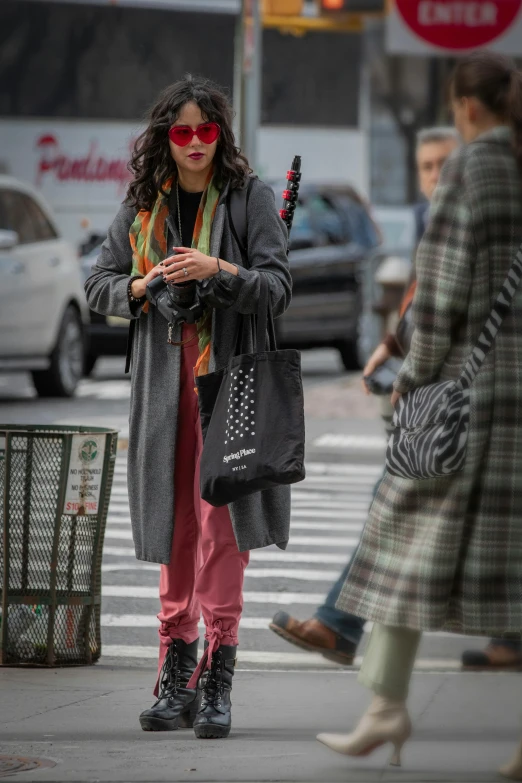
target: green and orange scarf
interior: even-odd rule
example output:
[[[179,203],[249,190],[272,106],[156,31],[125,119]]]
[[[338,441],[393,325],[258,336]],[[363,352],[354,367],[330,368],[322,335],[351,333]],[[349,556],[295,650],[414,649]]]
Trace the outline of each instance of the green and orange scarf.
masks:
[[[137,215],[129,231],[130,241],[133,254],[132,275],[145,275],[167,257],[167,237],[168,229],[166,220],[169,214],[169,198],[173,182],[173,177],[165,183],[163,188],[165,195],[160,192],[151,211],[141,210]],[[210,255],[210,245],[212,225],[220,194],[219,189],[211,171],[208,177],[196,219],[191,246],[206,255]],[[211,312],[207,311],[197,324],[199,356],[195,369],[195,376],[208,374],[211,351]],[[148,311],[148,301],[142,309]]]

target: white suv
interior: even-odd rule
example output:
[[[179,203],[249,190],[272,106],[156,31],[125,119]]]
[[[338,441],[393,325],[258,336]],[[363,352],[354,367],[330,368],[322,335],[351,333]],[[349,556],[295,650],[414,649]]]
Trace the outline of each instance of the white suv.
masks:
[[[78,258],[73,246],[61,237],[47,205],[34,188],[11,177],[0,176],[0,371],[30,370],[39,396],[71,397],[83,373],[85,358],[85,325],[88,321],[88,313]]]

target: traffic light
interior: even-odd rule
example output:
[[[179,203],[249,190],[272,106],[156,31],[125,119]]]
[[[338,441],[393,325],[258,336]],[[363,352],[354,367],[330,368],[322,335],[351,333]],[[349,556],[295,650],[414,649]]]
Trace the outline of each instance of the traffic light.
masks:
[[[386,0],[318,0],[321,12],[330,13],[340,12],[341,13],[383,13],[386,9]]]

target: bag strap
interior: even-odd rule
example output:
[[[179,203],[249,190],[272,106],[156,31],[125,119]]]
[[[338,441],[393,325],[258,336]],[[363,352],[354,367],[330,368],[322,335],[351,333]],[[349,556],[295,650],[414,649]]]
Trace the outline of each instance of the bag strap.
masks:
[[[249,177],[247,184],[240,188],[230,189],[227,201],[227,205],[231,230],[240,250],[243,262],[246,268],[248,264],[247,247],[247,231],[248,227],[247,216],[248,203],[253,181],[253,177]]]
[[[257,311],[257,315],[243,315],[238,318],[236,330],[235,345],[235,356],[246,353],[247,329],[253,340],[254,346],[254,353],[260,353],[277,350],[275,327],[268,280],[264,273],[259,273],[260,283],[260,290]]]
[[[456,384],[459,389],[469,388],[480,370],[493,344],[505,318],[508,314],[518,288],[522,278],[522,245],[521,245],[510,268],[499,294],[494,304],[489,317],[465,366]]]
[[[248,225],[247,209],[254,177],[249,175],[248,181],[243,187],[231,189],[227,199],[227,206],[232,233],[240,250],[243,262],[245,268],[249,269],[247,247]],[[253,318],[257,322],[255,327],[256,347],[256,352],[260,353],[269,350],[276,350],[276,342],[274,318],[270,300],[268,282],[264,274],[260,272],[260,295],[257,316]],[[245,331],[248,321],[252,321],[252,316],[243,316],[238,319],[236,339],[236,355],[244,352],[242,344],[245,337]],[[265,340],[268,332],[268,346]]]
[[[270,298],[268,281],[265,274],[260,273],[260,288],[261,286],[258,308],[256,343],[257,353],[276,350],[275,327],[273,313]],[[267,342],[267,334],[268,336],[268,345]]]

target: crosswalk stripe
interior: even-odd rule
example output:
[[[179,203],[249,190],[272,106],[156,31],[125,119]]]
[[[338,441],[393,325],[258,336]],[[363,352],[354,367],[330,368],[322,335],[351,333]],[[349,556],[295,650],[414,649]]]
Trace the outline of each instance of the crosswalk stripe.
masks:
[[[314,475],[348,475],[365,474],[377,476],[382,473],[382,466],[374,463],[364,464],[333,462],[319,462],[311,461],[306,463],[307,476]]]
[[[131,389],[130,382],[126,380],[103,381],[99,380],[94,381],[84,380],[79,383],[76,392],[76,396],[82,398],[92,398],[102,400],[121,400],[130,398]]]
[[[314,581],[323,581],[330,582],[332,579],[332,572],[313,569],[290,569],[270,568],[264,569],[248,568],[245,573],[246,577],[251,579],[272,578],[283,578],[287,580]],[[146,571],[159,572],[160,568],[159,564],[145,563],[114,563],[110,564],[102,564],[102,572],[107,573],[125,571]]]
[[[312,479],[307,479],[306,484],[302,487],[303,491],[312,491],[317,492],[321,491],[328,494],[342,490],[349,490],[351,486],[359,490],[362,488],[371,491],[375,485],[377,478],[373,479],[366,485],[361,485],[361,479],[356,476],[347,478],[338,476],[328,477],[319,476]]]
[[[156,615],[152,613],[148,614],[109,614],[101,614],[101,627],[108,627],[133,628],[153,628],[157,630],[160,625]],[[242,616],[240,622],[240,630],[250,630],[271,631],[269,627],[272,622],[273,617],[256,617]],[[441,638],[455,638],[457,634],[446,632],[424,632],[423,636]],[[371,622],[365,622],[364,631],[367,635],[371,632],[373,625]],[[205,624],[202,619],[199,624],[200,629],[205,629]]]
[[[370,485],[376,481],[382,474],[382,467],[376,471],[372,470],[366,470],[363,472],[356,470],[346,473],[323,473],[319,472],[310,474],[309,472],[304,480],[295,485],[295,489],[302,489],[308,486],[328,483],[332,484],[355,483],[359,486],[366,484]],[[126,466],[115,465],[114,473],[116,477],[128,475]],[[354,465],[354,468],[359,467]]]
[[[255,651],[239,649],[237,658],[239,664],[246,663],[276,666],[277,665],[300,666],[304,667],[319,666],[326,668],[339,668],[339,665],[328,661],[320,655],[312,653]],[[102,648],[102,657],[151,659],[156,660],[158,656],[158,646],[132,645],[118,645],[104,644]],[[414,666],[416,671],[440,671],[460,669],[461,665],[459,661],[452,659],[435,658],[431,659],[419,659]],[[356,667],[361,665],[362,657],[357,656],[354,663]],[[200,649],[200,656],[204,650]]]
[[[316,518],[343,519],[354,514],[356,509],[357,509],[359,516],[367,514],[368,508],[368,503],[362,504],[351,504],[351,511],[341,510],[327,510],[323,512],[316,509],[307,509],[301,508],[293,510],[292,517],[298,518],[309,517]]]
[[[344,510],[324,511],[317,509],[310,509],[307,507],[295,507],[292,509],[291,518],[297,520],[311,518],[318,520],[355,519],[357,520],[366,519],[368,513],[369,503],[359,508],[351,508],[347,505]],[[129,506],[117,505],[110,504],[108,519],[118,519],[122,521],[126,521],[130,523],[131,518]]]
[[[158,629],[160,625],[156,615],[152,614],[147,615],[127,614],[123,615],[111,614],[101,614],[101,627],[107,627],[140,628],[153,628]],[[272,618],[264,617],[242,617],[240,623],[241,630],[269,630],[268,626],[271,622]],[[204,629],[205,625],[202,620],[199,624],[199,629]]]
[[[362,533],[367,515],[361,516],[352,515],[354,516],[347,516],[346,519],[359,520],[358,522],[338,522],[326,523],[314,521],[303,521],[292,517],[291,524],[291,542],[294,538],[292,532],[295,530],[309,530],[341,532],[352,533]]]
[[[360,537],[345,538],[335,537],[307,536],[292,536],[292,544],[296,545],[305,546],[334,547],[344,547],[348,548],[357,546],[359,543]]]
[[[345,510],[350,509],[367,510],[372,502],[372,494],[365,495],[359,500],[349,495],[343,495],[340,493],[335,493],[336,500],[332,500],[328,501],[327,498],[332,497],[332,493],[328,493],[324,496],[315,496],[310,500],[292,498],[292,511],[298,514],[301,508],[332,510]]]
[[[284,653],[259,651],[242,650],[238,655],[238,662],[263,664],[300,665],[319,665],[334,669],[337,665],[326,660],[321,655],[295,652]],[[102,644],[102,656],[107,657],[151,659],[158,659],[158,647],[141,645],[122,645]],[[203,652],[203,648],[198,653],[199,657]]]
[[[353,449],[367,451],[384,451],[387,441],[383,436],[354,435],[334,433],[328,433],[320,436],[313,441],[313,445],[317,447],[330,447],[346,449]]]
[[[329,499],[320,493],[314,492],[308,493],[292,493],[292,509],[299,509],[304,507],[308,508],[329,509],[343,509],[351,507],[356,507],[367,508],[372,498],[371,493],[361,494],[353,494],[336,492],[334,500]],[[111,508],[115,507],[124,506],[128,508],[128,495],[127,488],[113,488],[111,495]],[[326,495],[330,496],[331,492]]]
[[[306,470],[307,478],[314,476],[359,476],[363,475],[377,477],[382,474],[383,467],[379,464],[372,463],[366,464],[331,462],[319,462],[311,461],[306,463]],[[118,456],[115,463],[115,469],[121,472],[126,472],[127,468],[127,461],[126,457]],[[302,486],[302,482],[295,486]]]
[[[244,603],[268,603],[280,605],[302,604],[316,606],[321,604],[324,599],[324,594],[320,593],[314,594],[310,593],[272,592],[244,591]],[[118,598],[116,597],[132,598],[155,599],[159,601],[158,589],[157,586],[128,585],[104,585],[102,589],[102,593],[105,597]]]
[[[107,539],[111,539],[132,540],[132,532],[129,530],[119,530],[112,528],[106,527],[105,538]]]
[[[359,537],[346,538],[336,537],[312,536],[292,536],[291,541],[293,545],[328,547],[339,547],[352,548],[358,545],[359,541]],[[106,530],[106,538],[117,540],[132,540],[132,534],[131,530],[117,529],[109,526]]]
[[[250,562],[300,563],[346,565],[348,556],[345,554],[315,553],[309,553],[286,551],[275,551],[267,549],[268,550],[255,550],[250,553]],[[141,561],[136,561],[135,551],[133,547],[118,547],[109,545],[104,547],[103,551],[105,556],[126,557],[132,558],[136,562],[143,562]]]
[[[322,511],[318,509],[293,508],[291,516],[292,519],[306,519],[311,518],[319,520],[323,519],[332,520],[356,519],[360,520],[366,518],[368,511],[368,504],[364,504],[359,508],[353,508],[346,510],[342,510]],[[120,518],[125,517],[130,523],[130,511],[128,505],[115,504],[111,504],[109,508],[110,516]]]
[[[364,521],[367,517],[357,516],[346,518],[359,519],[359,522],[334,522],[330,523],[326,522],[308,521],[303,521],[293,518],[291,522],[291,530],[313,530],[345,532],[361,532],[364,526]],[[130,519],[127,517],[121,517],[109,516],[107,522],[112,525],[130,526]]]

